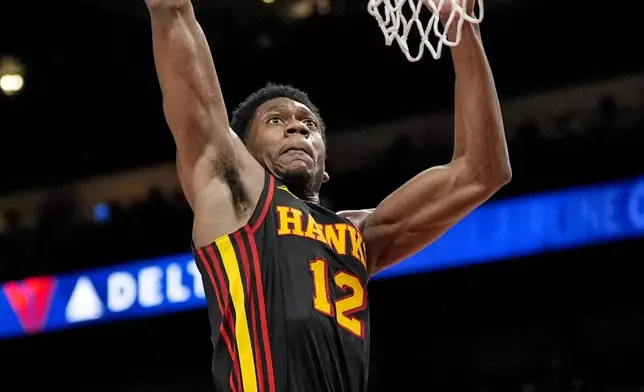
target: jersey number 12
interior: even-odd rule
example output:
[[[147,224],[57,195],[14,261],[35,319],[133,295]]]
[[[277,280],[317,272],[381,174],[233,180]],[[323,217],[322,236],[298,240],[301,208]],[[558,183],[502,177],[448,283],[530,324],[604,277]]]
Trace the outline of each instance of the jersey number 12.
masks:
[[[321,259],[317,259],[310,262],[310,269],[313,275],[314,290],[313,305],[316,310],[321,313],[331,317],[335,316],[337,324],[359,338],[364,338],[364,321],[363,321],[351,315],[366,308],[366,291],[358,278],[352,274],[342,271],[337,272],[334,276],[335,284],[344,291],[349,291],[350,294],[332,303],[330,294],[329,281],[329,268],[327,262]]]

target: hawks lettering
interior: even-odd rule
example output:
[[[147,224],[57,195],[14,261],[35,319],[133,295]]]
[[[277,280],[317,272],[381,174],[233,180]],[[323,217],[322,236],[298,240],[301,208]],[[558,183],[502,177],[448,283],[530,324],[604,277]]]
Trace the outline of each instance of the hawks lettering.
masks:
[[[278,224],[277,235],[281,236],[286,235],[293,235],[307,238],[318,241],[327,245],[335,252],[340,255],[345,255],[349,253],[366,267],[366,249],[361,235],[355,227],[347,223],[325,224],[318,223],[311,215],[303,213],[301,210],[286,206],[277,206],[278,218]]]
[[[289,235],[304,236],[302,223],[303,219],[302,215],[302,211],[293,208],[287,207],[278,206],[277,209],[279,216],[279,222],[280,222],[277,235]]]

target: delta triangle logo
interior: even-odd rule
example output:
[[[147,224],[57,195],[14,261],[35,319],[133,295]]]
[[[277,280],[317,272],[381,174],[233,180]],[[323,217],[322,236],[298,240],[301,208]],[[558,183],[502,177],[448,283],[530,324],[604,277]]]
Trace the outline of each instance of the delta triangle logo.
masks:
[[[24,332],[28,334],[32,334],[40,332],[44,329],[49,315],[49,311],[56,287],[57,281],[55,277],[48,277],[46,276],[29,278],[19,282],[9,282],[4,285],[3,290],[6,297]]]

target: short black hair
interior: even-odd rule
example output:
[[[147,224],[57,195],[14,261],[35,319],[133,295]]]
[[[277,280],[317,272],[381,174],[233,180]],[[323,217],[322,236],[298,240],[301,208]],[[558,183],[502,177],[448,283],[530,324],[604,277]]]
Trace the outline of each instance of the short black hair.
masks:
[[[311,101],[305,92],[289,85],[285,85],[269,83],[267,85],[248,96],[234,111],[232,115],[232,119],[229,125],[232,129],[246,143],[257,110],[263,103],[276,98],[287,98],[300,103],[309,108],[316,116],[320,124],[319,128],[323,139],[326,143],[325,130],[325,126],[320,114],[319,110]]]

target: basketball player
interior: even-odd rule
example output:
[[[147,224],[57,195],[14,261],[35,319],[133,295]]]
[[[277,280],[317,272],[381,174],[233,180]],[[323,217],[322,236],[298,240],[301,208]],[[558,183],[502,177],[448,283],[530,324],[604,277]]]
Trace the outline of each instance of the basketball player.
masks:
[[[455,148],[451,163],[424,171],[386,198],[374,209],[334,213],[318,205],[320,186],[330,178],[325,171],[325,126],[318,110],[303,92],[288,86],[270,85],[253,94],[237,108],[230,123],[205,35],[196,21],[190,0],[146,0],[151,17],[155,62],[163,95],[166,118],[177,146],[178,174],[187,199],[194,212],[193,251],[202,276],[207,296],[214,349],[213,372],[217,391],[271,392],[366,391],[369,353],[369,319],[366,287],[369,277],[426,247],[510,180],[511,174],[502,120],[493,80],[476,26],[465,24],[461,44],[452,50],[456,75]]]

